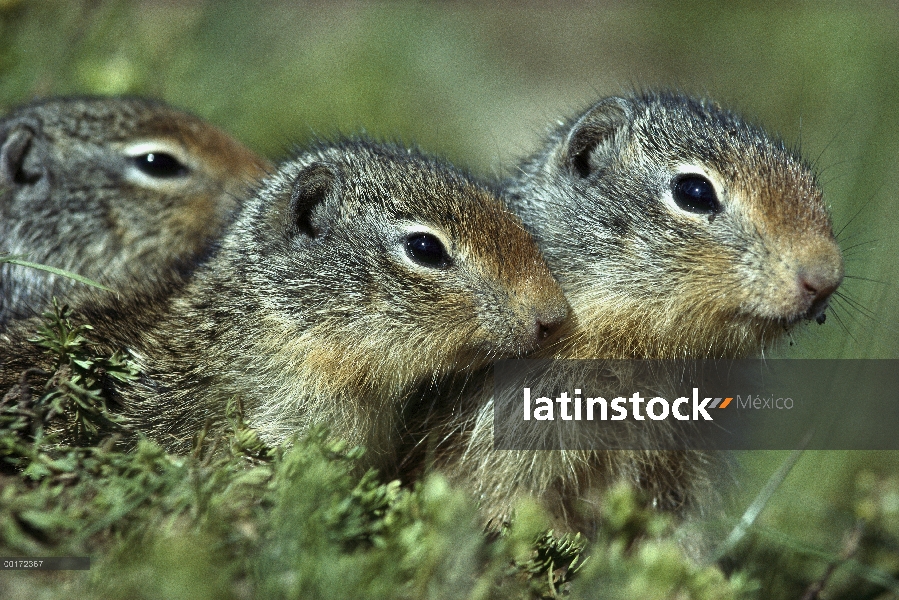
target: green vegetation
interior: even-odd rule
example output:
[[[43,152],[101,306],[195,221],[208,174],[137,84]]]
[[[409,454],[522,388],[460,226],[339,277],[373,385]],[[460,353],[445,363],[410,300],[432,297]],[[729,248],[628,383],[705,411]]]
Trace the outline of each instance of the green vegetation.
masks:
[[[604,95],[635,85],[674,86],[713,97],[751,115],[801,149],[819,167],[846,257],[848,277],[826,326],[812,326],[777,352],[782,357],[894,358],[899,350],[899,272],[895,201],[899,194],[896,160],[899,153],[899,15],[892,6],[822,6],[810,2],[743,8],[705,3],[479,7],[473,4],[379,3],[298,6],[289,1],[248,5],[234,1],[0,0],[0,111],[42,94],[133,93],[163,98],[218,123],[259,151],[274,157],[313,136],[366,129],[375,136],[413,141],[483,175],[501,174],[532,149],[549,123]],[[208,439],[189,457],[168,456],[148,441],[123,454],[114,441],[115,420],[91,397],[91,368],[129,368],[116,357],[99,357],[80,341],[71,315],[59,309],[42,334],[45,342],[66,329],[71,337],[53,384],[46,388],[40,409],[18,414],[16,398],[2,400],[3,474],[0,478],[0,554],[90,554],[95,562],[90,573],[0,572],[0,597],[513,597],[570,591],[576,597],[802,598],[818,582],[828,598],[895,598],[899,563],[899,455],[885,452],[807,452],[785,478],[746,535],[724,560],[730,580],[713,568],[699,569],[686,560],[668,526],[638,508],[628,490],[614,490],[608,504],[626,507],[605,519],[602,539],[579,553],[580,540],[548,541],[540,512],[526,506],[511,533],[486,541],[471,522],[474,507],[435,475],[409,491],[352,469],[355,453],[320,434],[291,448],[263,449],[235,415],[235,434],[217,442],[226,452],[212,457]],[[787,455],[776,451],[746,453],[723,538]],[[91,445],[65,446],[58,437],[77,425]]]
[[[62,269],[46,265],[26,261],[16,256],[0,255],[0,264],[4,263],[32,268],[45,271],[75,280],[81,283],[102,289],[108,291],[114,291],[109,288],[99,283],[81,275]]]
[[[536,506],[522,505],[518,521],[492,542],[481,533],[472,502],[435,473],[408,490],[395,481],[384,483],[373,470],[360,474],[354,465],[363,452],[316,431],[291,446],[267,449],[243,422],[239,403],[231,406],[232,432],[224,439],[209,440],[200,433],[189,456],[172,456],[145,439],[128,453],[116,448],[123,426],[104,403],[95,401],[96,368],[123,380],[135,375],[120,357],[97,357],[67,307],[55,306],[34,341],[59,360],[56,373],[30,373],[48,381],[40,398],[23,398],[21,389],[12,389],[0,403],[0,537],[0,554],[7,556],[90,555],[94,561],[90,571],[52,574],[5,571],[0,579],[0,590],[6,597],[30,597],[63,589],[74,598],[241,598],[550,598],[568,594],[573,585],[610,591],[606,597],[666,597],[683,593],[692,598],[740,598],[752,585],[740,575],[728,581],[715,566],[697,567],[675,542],[667,519],[646,509],[626,486],[611,490],[607,499],[600,541],[588,548],[580,536],[556,536],[546,530],[547,517]],[[63,441],[75,437],[93,445],[70,446]]]

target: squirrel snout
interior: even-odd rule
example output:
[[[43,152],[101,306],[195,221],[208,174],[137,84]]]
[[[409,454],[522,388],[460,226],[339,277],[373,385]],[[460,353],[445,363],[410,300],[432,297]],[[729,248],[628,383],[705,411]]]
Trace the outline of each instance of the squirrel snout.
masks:
[[[814,303],[819,302],[827,299],[838,287],[842,280],[842,276],[834,276],[828,273],[803,271],[798,274],[798,281],[801,291]]]
[[[810,264],[800,266],[796,275],[796,282],[800,297],[800,301],[805,311],[805,317],[823,322],[823,315],[828,305],[829,299],[843,281],[843,263],[838,251],[832,255],[828,253]]]
[[[536,325],[537,341],[538,345],[544,343],[547,339],[552,338],[561,327],[566,317],[548,319],[539,317],[536,319]]]
[[[815,318],[819,319],[827,307],[829,299],[842,282],[842,271],[836,273],[832,271],[828,272],[822,269],[817,271],[801,270],[797,277],[800,293],[808,307],[806,315],[809,319]]]
[[[567,302],[561,301],[539,309],[536,311],[535,320],[535,336],[536,346],[541,346],[555,339],[556,335],[569,315],[569,308]]]

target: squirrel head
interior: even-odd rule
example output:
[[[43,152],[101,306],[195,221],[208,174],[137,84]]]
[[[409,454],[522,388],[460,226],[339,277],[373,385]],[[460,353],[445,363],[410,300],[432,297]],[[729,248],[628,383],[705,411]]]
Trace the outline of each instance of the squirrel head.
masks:
[[[546,152],[526,166],[512,193],[528,226],[533,230],[572,307],[575,325],[570,338],[571,353],[582,357],[601,356],[656,358],[741,356],[756,353],[803,319],[822,320],[829,298],[843,279],[843,263],[820,188],[811,169],[793,152],[761,130],[711,102],[674,94],[644,94],[604,99],[556,131]]]
[[[268,165],[219,129],[198,118],[157,101],[123,97],[74,97],[43,100],[19,108],[0,120],[0,251],[95,278],[113,287],[151,281],[157,273],[164,275],[170,266],[189,261],[206,251],[209,241],[224,228],[249,182],[261,176]],[[0,321],[36,310],[53,295],[62,295],[75,285],[71,280],[23,267],[5,265],[0,283]]]
[[[266,182],[224,245],[222,255],[233,254],[247,266],[245,290],[256,296],[267,331],[281,332],[266,342],[279,347],[265,350],[281,360],[291,352],[313,372],[328,377],[323,387],[357,389],[401,388],[464,367],[477,367],[492,359],[521,355],[546,342],[569,314],[567,302],[529,234],[493,193],[452,167],[407,148],[348,139],[333,145],[322,145],[283,164],[272,180]]]
[[[56,227],[61,235],[75,237],[63,241],[71,253],[76,254],[75,238],[91,241],[106,227],[114,238],[107,245],[153,253],[159,247],[172,256],[190,250],[218,231],[248,183],[262,175],[268,165],[222,131],[196,117],[157,101],[125,97],[75,97],[44,100],[17,109],[0,122],[0,188],[4,197],[2,209],[20,222],[27,218],[44,226],[47,218],[66,219]],[[95,218],[100,221],[79,231],[72,218],[77,221]]]

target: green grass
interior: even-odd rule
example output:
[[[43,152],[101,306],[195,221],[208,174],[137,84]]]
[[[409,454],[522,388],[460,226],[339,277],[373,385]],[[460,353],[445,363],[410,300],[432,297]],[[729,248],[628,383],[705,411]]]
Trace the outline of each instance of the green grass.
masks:
[[[89,339],[90,327],[68,308],[55,303],[31,341],[53,358],[53,372],[29,370],[30,391],[14,386],[0,399],[0,556],[91,556],[92,568],[84,573],[2,572],[0,594],[22,597],[62,594],[76,598],[551,598],[561,596],[611,598],[797,598],[818,583],[834,598],[853,598],[859,588],[898,593],[899,476],[863,466],[837,502],[802,508],[802,517],[813,515],[822,528],[811,541],[789,531],[796,515],[773,514],[784,526],[752,525],[721,553],[728,577],[714,564],[698,564],[688,551],[690,534],[676,527],[669,517],[649,509],[636,492],[623,483],[606,491],[601,500],[597,539],[590,545],[578,535],[556,536],[548,528],[549,518],[534,500],[520,503],[512,526],[493,538],[483,535],[473,501],[433,472],[410,488],[357,467],[364,451],[333,439],[320,429],[277,448],[267,448],[244,422],[238,401],[229,406],[230,432],[214,440],[200,431],[188,456],[171,456],[151,441],[139,438],[135,448],[121,449],[133,433],[103,400],[103,376],[125,381],[135,378],[135,370],[121,355],[104,356]],[[709,534],[714,525],[722,532],[734,522],[695,524],[714,545],[725,536]],[[842,527],[845,540],[827,538]]]
[[[6,263],[41,270],[72,279],[83,284],[98,288],[107,291],[113,291],[113,290],[97,282],[73,272],[46,265],[25,261],[15,256],[0,255],[0,264]]]

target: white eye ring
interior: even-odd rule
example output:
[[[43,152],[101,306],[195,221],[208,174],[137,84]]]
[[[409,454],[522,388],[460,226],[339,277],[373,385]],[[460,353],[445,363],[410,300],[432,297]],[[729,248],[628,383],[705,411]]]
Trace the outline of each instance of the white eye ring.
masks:
[[[156,189],[169,189],[180,186],[184,181],[187,175],[196,167],[195,162],[184,151],[180,146],[164,141],[152,140],[132,143],[122,148],[123,154],[130,159],[124,173],[126,179],[139,186]],[[176,173],[172,175],[154,176],[140,169],[134,161],[142,156],[161,155],[169,159],[173,159],[183,167],[183,173]]]
[[[407,241],[412,237],[418,234],[430,235],[437,239],[442,245],[450,261],[454,258],[454,248],[443,232],[419,223],[414,224],[408,224],[401,227],[402,234],[400,237],[397,247],[398,253],[404,263],[418,270],[432,271],[434,267],[429,267],[417,262],[410,257],[407,248]]]
[[[686,211],[678,205],[674,199],[670,182],[679,177],[686,175],[692,175],[701,177],[706,179],[712,184],[719,203],[723,204],[726,197],[725,189],[717,176],[712,174],[707,170],[701,166],[696,164],[682,164],[675,168],[673,174],[666,171],[664,175],[666,179],[661,197],[663,201],[672,212],[680,216],[686,216],[699,219],[708,220],[708,215],[701,213],[694,213]]]

